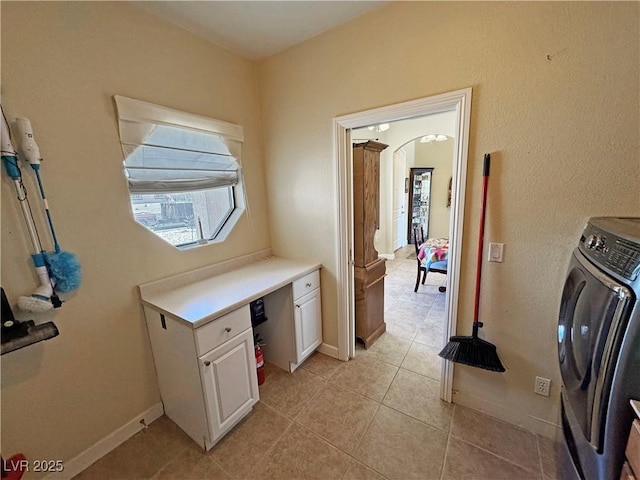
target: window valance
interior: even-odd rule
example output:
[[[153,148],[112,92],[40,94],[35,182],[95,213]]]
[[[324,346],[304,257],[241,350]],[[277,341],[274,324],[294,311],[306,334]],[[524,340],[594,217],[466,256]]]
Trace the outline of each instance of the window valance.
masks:
[[[241,150],[243,139],[243,126],[208,118],[129,98],[115,95],[115,100],[118,114],[120,138],[123,152],[125,169],[131,194],[179,192],[200,190],[235,185],[239,182],[241,169]]]

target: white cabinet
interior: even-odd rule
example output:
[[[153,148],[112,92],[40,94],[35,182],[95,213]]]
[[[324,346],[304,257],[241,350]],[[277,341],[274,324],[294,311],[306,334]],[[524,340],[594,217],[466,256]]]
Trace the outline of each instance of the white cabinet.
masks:
[[[261,337],[266,344],[264,348],[264,354],[265,360],[285,370],[292,372],[322,343],[322,321],[321,310],[320,277],[319,270],[314,270],[289,284],[264,296],[265,313],[268,320],[254,329]]]
[[[204,388],[205,405],[212,441],[215,442],[220,438],[242,418],[248,413],[259,398],[254,351],[252,330],[248,329],[210,352],[199,358],[201,376]]]
[[[296,344],[296,363],[300,363],[307,357],[321,344],[322,340],[321,305],[320,289],[318,288],[313,291],[295,300],[295,308],[294,313]]]
[[[158,312],[145,305],[145,315],[151,341],[160,391],[166,415],[207,451],[248,412],[259,399],[249,305],[246,305],[196,329],[175,318]]]
[[[248,413],[259,398],[253,341],[255,332],[266,342],[264,360],[292,373],[322,342],[322,327],[319,264],[270,257],[257,260],[252,255],[139,286],[152,348],[159,387],[165,414],[207,451]],[[263,297],[265,313],[268,320],[252,329],[249,302]]]

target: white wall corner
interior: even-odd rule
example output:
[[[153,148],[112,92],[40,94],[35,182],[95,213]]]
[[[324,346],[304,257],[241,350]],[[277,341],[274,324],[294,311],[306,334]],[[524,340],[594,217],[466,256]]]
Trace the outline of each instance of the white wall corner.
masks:
[[[317,351],[321,353],[336,359],[340,359],[338,353],[339,351],[337,347],[323,343],[318,347]]]

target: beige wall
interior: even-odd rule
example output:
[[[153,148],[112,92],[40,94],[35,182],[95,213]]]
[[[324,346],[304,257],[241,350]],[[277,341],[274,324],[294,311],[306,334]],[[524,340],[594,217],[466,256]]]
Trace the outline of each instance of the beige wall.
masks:
[[[29,459],[70,459],[160,401],[146,329],[137,300],[136,285],[268,247],[269,241],[255,66],[124,2],[2,2],[2,105],[10,120],[17,116],[30,117],[44,160],[42,172],[59,240],[64,248],[77,254],[83,266],[83,284],[57,311],[36,317],[38,321],[53,319],[61,332],[58,338],[2,356],[2,450],[5,455],[23,451]],[[250,216],[243,218],[225,243],[180,252],[132,221],[112,95],[119,94],[243,125],[246,131],[243,161]],[[14,306],[18,296],[30,294],[37,284],[30,261],[30,246],[11,182],[2,174],[2,284]],[[29,187],[33,187],[31,171],[23,169]],[[36,189],[30,188],[32,204],[38,206]],[[41,235],[47,231],[43,223],[39,223]]]
[[[449,182],[452,176],[454,157],[454,140],[450,138],[443,142],[422,143],[415,141],[415,167],[429,167],[434,168],[432,175],[429,232],[429,238],[449,238],[451,207],[447,207]]]
[[[541,429],[549,422],[556,423],[559,387],[555,343],[556,318],[564,275],[571,252],[588,217],[598,215],[640,215],[639,176],[639,4],[628,2],[494,2],[395,2],[261,63],[259,69],[261,109],[265,131],[265,153],[274,251],[296,257],[316,256],[323,264],[324,339],[336,345],[336,225],[338,221],[332,117],[472,86],[473,90],[458,332],[469,335],[471,330],[475,262],[483,154],[491,151],[493,160],[489,197],[487,239],[506,243],[504,264],[489,263],[484,270],[481,319],[486,324],[481,334],[496,344],[508,371],[502,374],[457,365],[454,379],[455,401],[476,405],[502,417]],[[552,378],[551,399],[532,394],[535,375]]]

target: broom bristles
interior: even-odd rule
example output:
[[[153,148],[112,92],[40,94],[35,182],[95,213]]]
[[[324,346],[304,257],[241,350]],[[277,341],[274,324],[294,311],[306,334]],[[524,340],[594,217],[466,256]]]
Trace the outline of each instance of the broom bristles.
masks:
[[[460,336],[453,336],[439,354],[442,358],[471,366],[504,373],[505,369],[498,356],[496,348],[493,344],[472,336],[468,337]]]

